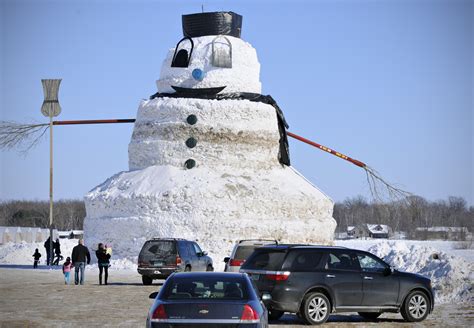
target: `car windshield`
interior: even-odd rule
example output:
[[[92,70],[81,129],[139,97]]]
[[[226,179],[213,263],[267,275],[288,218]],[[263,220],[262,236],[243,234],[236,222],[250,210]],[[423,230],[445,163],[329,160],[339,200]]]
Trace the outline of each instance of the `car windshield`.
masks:
[[[226,278],[203,277],[195,278],[181,278],[173,277],[166,281],[162,298],[167,300],[174,299],[205,299],[228,300],[237,300],[248,299],[247,285],[245,281],[234,277]]]

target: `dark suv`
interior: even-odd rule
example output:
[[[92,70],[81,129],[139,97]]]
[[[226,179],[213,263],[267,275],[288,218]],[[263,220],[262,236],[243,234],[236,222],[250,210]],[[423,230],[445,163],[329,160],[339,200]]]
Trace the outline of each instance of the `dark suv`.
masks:
[[[190,241],[183,239],[174,239],[156,238],[151,240],[146,241],[141,250],[138,257],[138,273],[142,275],[142,281],[144,285],[151,285],[154,279],[165,279],[174,272],[181,271],[213,271],[213,263],[211,258],[207,256],[207,252],[203,251],[196,242]]]
[[[327,320],[331,312],[357,312],[366,319],[375,319],[384,312],[400,312],[406,321],[423,321],[433,309],[434,298],[430,279],[419,275],[395,270],[379,258],[368,252],[348,248],[305,245],[281,245],[277,246],[268,246],[256,249],[243,265],[240,271],[248,273],[255,282],[261,294],[270,294],[271,299],[266,301],[270,319],[276,320],[285,312],[297,313],[300,318],[311,324],[322,324]]]

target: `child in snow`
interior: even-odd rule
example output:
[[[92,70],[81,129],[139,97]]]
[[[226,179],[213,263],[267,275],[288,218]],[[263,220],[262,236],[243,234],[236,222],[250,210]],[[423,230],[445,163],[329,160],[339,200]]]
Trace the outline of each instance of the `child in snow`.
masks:
[[[36,248],[35,252],[32,256],[34,257],[34,263],[33,267],[36,268],[38,267],[38,263],[41,256],[41,255],[38,250],[38,248]]]
[[[65,284],[69,285],[69,278],[71,270],[72,266],[73,267],[70,257],[67,257],[66,260],[63,265],[62,269],[64,274]]]

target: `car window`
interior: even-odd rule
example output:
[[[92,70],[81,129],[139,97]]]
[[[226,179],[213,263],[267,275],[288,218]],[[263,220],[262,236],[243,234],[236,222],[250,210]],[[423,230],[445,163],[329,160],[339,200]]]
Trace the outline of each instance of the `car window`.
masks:
[[[325,268],[331,270],[359,270],[359,267],[357,261],[353,258],[351,254],[347,252],[329,252],[328,257]]]
[[[383,272],[387,267],[387,265],[381,261],[381,260],[373,256],[371,256],[367,254],[362,253],[358,253],[357,255],[360,266],[363,272]]]
[[[216,278],[212,277],[190,278],[176,278],[176,277],[166,282],[163,298],[166,299],[195,299],[236,300],[247,299],[248,297],[247,283],[242,278],[238,279],[233,278]]]
[[[283,251],[267,250],[257,250],[248,258],[242,267],[242,269],[264,270],[269,271],[278,271],[281,267],[286,254],[287,253]]]
[[[323,254],[319,251],[315,250],[297,250],[299,251],[294,251],[289,254],[287,259],[284,265],[283,270],[287,270],[297,272],[305,272],[312,271],[316,270],[321,260]]]
[[[175,254],[176,252],[176,246],[174,241],[153,241],[145,243],[140,253],[140,256],[148,256],[152,255],[157,256],[165,256],[171,254]]]
[[[260,246],[246,245],[248,246],[238,246],[234,256],[234,259],[241,260],[245,260],[252,254],[255,249],[256,248]]]
[[[196,252],[192,242],[187,242],[187,246],[186,247],[188,248],[188,252],[189,256],[196,256]]]
[[[194,249],[197,254],[202,253],[202,251],[200,247],[195,243],[193,243],[193,245]]]

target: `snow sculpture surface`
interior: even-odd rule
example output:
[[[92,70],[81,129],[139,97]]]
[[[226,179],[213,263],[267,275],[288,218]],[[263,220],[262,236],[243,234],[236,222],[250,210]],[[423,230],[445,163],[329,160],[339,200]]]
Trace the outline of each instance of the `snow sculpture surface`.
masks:
[[[136,257],[144,241],[153,237],[172,237],[196,240],[211,254],[217,268],[236,240],[254,238],[274,238],[286,242],[311,243],[331,243],[336,224],[332,216],[333,202],[317,188],[291,167],[280,164],[278,158],[280,137],[275,108],[265,103],[239,99],[206,99],[190,97],[161,97],[145,100],[140,104],[129,148],[129,171],[116,174],[87,194],[85,198],[87,214],[84,225],[86,243],[95,246],[99,242],[111,243],[114,247],[114,256]],[[191,38],[194,44],[188,67],[172,67],[175,49],[170,50],[163,64],[157,85],[159,93],[176,93],[172,86],[193,89],[225,87],[219,94],[237,92],[262,93],[259,78],[260,67],[255,49],[238,37],[224,36],[231,45],[231,67],[214,67],[212,43],[216,41],[215,34]],[[194,76],[196,68],[201,76]]]

